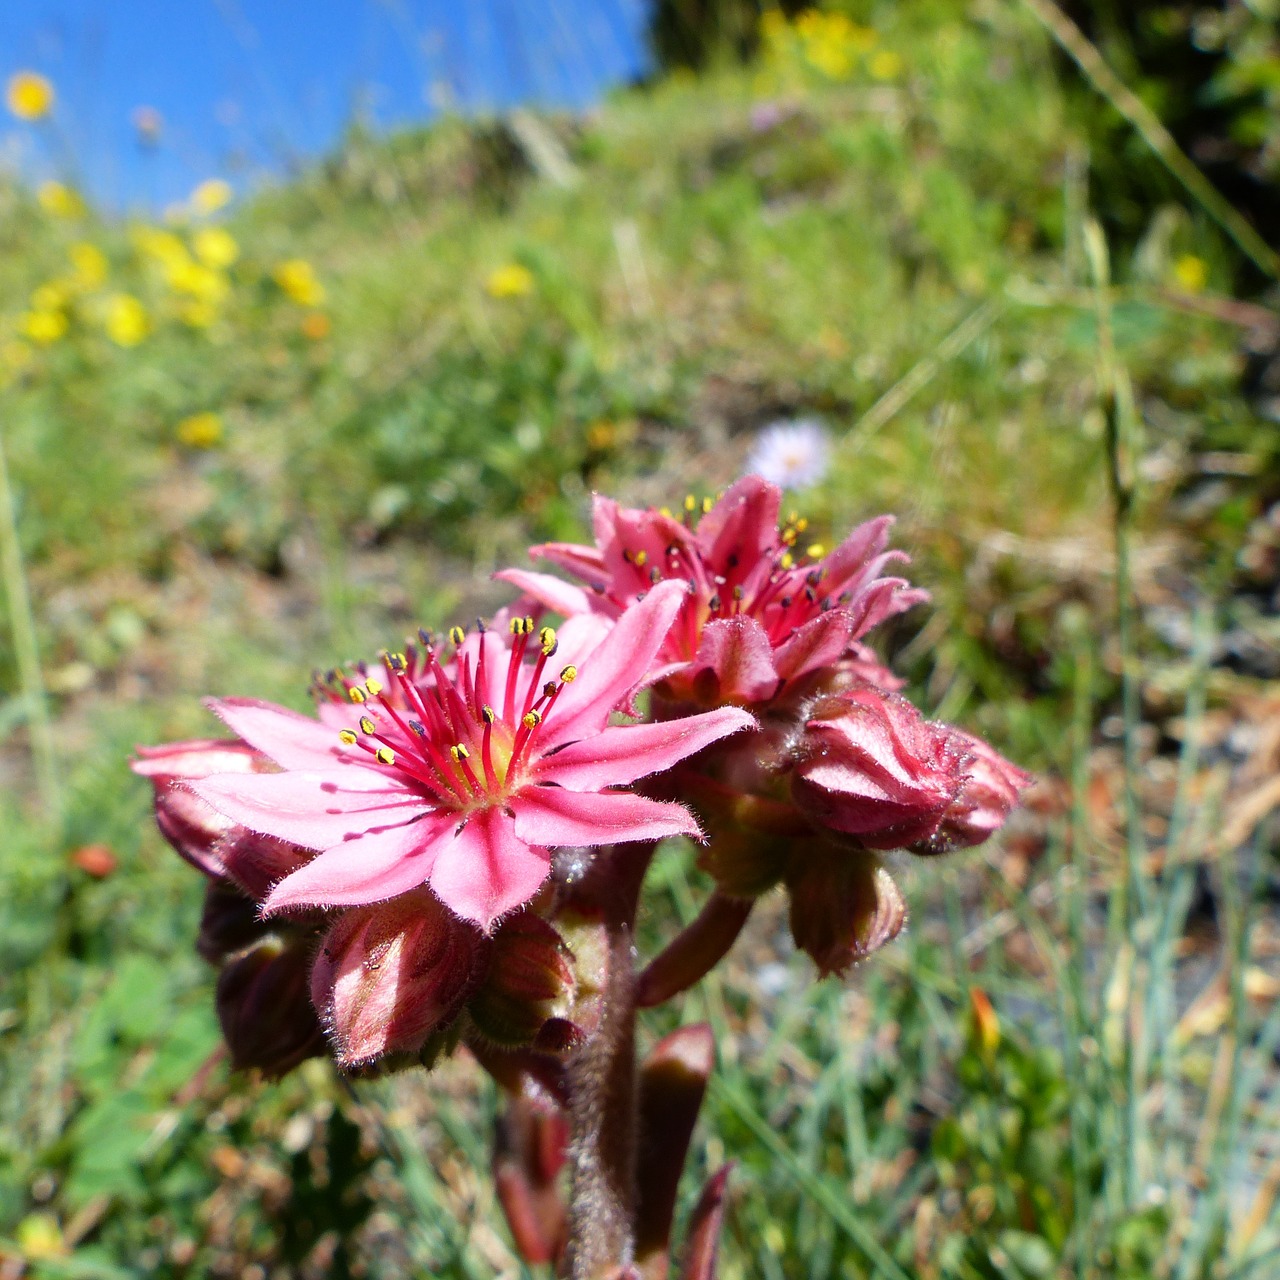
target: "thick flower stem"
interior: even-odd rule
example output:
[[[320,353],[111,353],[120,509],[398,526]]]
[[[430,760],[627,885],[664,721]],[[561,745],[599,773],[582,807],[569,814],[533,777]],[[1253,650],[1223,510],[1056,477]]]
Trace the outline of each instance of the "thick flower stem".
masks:
[[[569,1214],[569,1239],[562,1272],[573,1280],[606,1280],[633,1262],[635,1249],[637,1126],[638,1109],[635,1046],[636,991],[634,925],[640,886],[651,852],[631,845],[600,851],[584,892],[603,909],[609,940],[609,964],[603,1020],[597,1031],[569,1064],[572,1175]]]
[[[737,938],[751,911],[754,900],[730,897],[715,891],[697,917],[651,961],[640,976],[637,986],[637,1005],[642,1008],[655,1006],[689,988],[707,974],[723,958]]]

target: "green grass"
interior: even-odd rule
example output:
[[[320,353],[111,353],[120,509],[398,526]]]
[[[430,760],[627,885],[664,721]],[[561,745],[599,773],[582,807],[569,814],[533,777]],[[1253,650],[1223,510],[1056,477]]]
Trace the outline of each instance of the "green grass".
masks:
[[[683,78],[617,97],[587,120],[544,120],[576,170],[568,187],[531,173],[502,126],[454,121],[382,141],[353,135],[331,162],[235,208],[227,224],[242,246],[222,320],[206,332],[166,317],[174,296],[114,223],[57,221],[13,189],[0,207],[1,335],[9,341],[29,290],[64,271],[68,246],[92,239],[157,319],[146,341],[120,349],[79,303],[69,331],[0,391],[0,415],[51,705],[63,818],[40,806],[30,756],[30,704],[6,630],[0,919],[0,1245],[42,1276],[487,1275],[516,1266],[484,1175],[493,1092],[457,1061],[431,1075],[344,1086],[315,1063],[276,1087],[231,1076],[217,1059],[209,973],[191,953],[201,886],[150,829],[146,791],[125,769],[132,744],[212,732],[199,695],[236,692],[303,704],[309,669],[377,649],[416,625],[475,615],[503,599],[483,578],[534,539],[580,534],[592,488],[661,503],[732,480],[759,425],[780,414],[819,413],[839,436],[831,476],[798,499],[821,538],[887,508],[935,601],[886,639],[921,706],[972,727],[1061,786],[995,850],[901,867],[914,921],[906,937],[839,984],[785,951],[780,902],[767,900],[723,972],[645,1027],[655,1038],[680,1013],[713,1021],[721,1053],[681,1204],[725,1158],[737,1162],[725,1243],[725,1277],[1264,1277],[1276,1263],[1280,1227],[1265,1198],[1280,1021],[1243,991],[1275,926],[1260,893],[1273,857],[1265,829],[1243,850],[1212,845],[1250,781],[1221,747],[1172,749],[1173,718],[1241,717],[1260,686],[1158,641],[1144,625],[1155,605],[1204,614],[1202,654],[1244,615],[1235,559],[1266,492],[1277,446],[1238,394],[1239,333],[1167,295],[1180,255],[1207,262],[1211,288],[1230,288],[1231,251],[1195,210],[1171,212],[1098,297],[1087,270],[1081,151],[1040,29],[1015,7],[983,6],[971,18],[939,5],[887,8],[878,41],[902,56],[900,76],[828,82],[798,62]],[[1100,314],[1109,314],[1115,362],[1135,391],[1134,628],[1123,652],[1117,637]],[[661,858],[645,920],[650,941],[696,910],[702,886],[685,849]],[[332,329],[314,340],[271,272],[290,257],[315,263]],[[1225,1004],[1209,1031],[1178,1033],[1188,1003],[1220,966]],[[179,420],[210,409],[223,415],[225,439],[204,452],[180,443]],[[1198,882],[1214,889],[1217,928],[1184,945],[1184,920]],[[968,1012],[971,984],[989,993],[1001,1021],[998,1043],[983,1043]],[[486,278],[509,261],[533,273],[527,297],[490,298]],[[97,881],[70,860],[86,843],[108,844],[120,866]],[[1249,464],[1214,490],[1200,461],[1227,453]],[[1126,714],[1129,764],[1097,725]],[[786,107],[770,129],[750,123],[762,100]]]

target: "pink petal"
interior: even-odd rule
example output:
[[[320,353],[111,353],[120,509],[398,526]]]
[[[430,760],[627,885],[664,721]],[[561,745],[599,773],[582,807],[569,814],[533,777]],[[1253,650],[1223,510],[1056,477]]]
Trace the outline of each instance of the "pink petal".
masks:
[[[577,678],[565,687],[547,719],[540,745],[544,751],[601,729],[612,711],[626,700],[631,691],[642,683],[687,595],[687,585],[677,580],[657,584],[644,600],[628,609],[594,650],[580,661]]]
[[[334,773],[291,772],[256,775],[222,775],[188,782],[189,788],[225,817],[260,834],[271,835],[306,848],[325,849],[351,835],[403,823],[430,806],[421,795],[370,769],[352,769]]]
[[[624,784],[664,770],[726,736],[755,726],[754,718],[740,708],[726,707],[676,720],[632,726],[610,726],[595,735],[572,744],[539,762],[536,776],[542,781],[553,782],[572,791],[598,791],[607,786]]]
[[[655,840],[676,835],[700,836],[699,828],[690,814],[681,805],[655,801],[626,792],[582,793],[549,786],[535,786],[523,789],[512,802],[517,835],[533,844],[549,846],[589,846],[645,840]]]
[[[524,592],[546,607],[566,617],[592,612],[593,598],[584,589],[547,574],[517,569],[506,569],[493,575],[495,579],[509,584]]]
[[[257,751],[245,743],[231,739],[203,739],[170,743],[152,747],[140,746],[136,748],[138,758],[131,762],[131,770],[141,776],[164,779],[179,778],[197,778],[219,773],[253,772],[270,767]]]
[[[601,554],[595,547],[578,544],[556,542],[532,546],[529,553],[532,559],[545,559],[591,584],[604,584],[608,579]]]
[[[846,580],[862,569],[868,559],[883,552],[888,540],[888,531],[895,521],[894,516],[884,515],[857,526],[822,562],[828,582],[825,588],[830,591],[838,590]]]
[[[455,815],[430,814],[421,819],[381,831],[371,832],[335,845],[280,881],[262,905],[264,915],[295,907],[357,906],[385,900],[419,887],[426,881],[443,850],[454,841]]]
[[[455,839],[443,848],[430,877],[431,888],[445,905],[461,918],[473,921],[488,931],[496,919],[531,900],[549,871],[549,853],[517,835],[516,824],[508,813],[498,808],[487,808],[470,818]]]
[[[704,626],[697,654],[692,665],[695,681],[702,682],[704,670],[713,672],[718,683],[706,693],[706,700],[726,700],[752,702],[772,697],[777,689],[779,678],[767,633],[756,619],[743,615],[713,620]]]
[[[774,658],[779,676],[785,679],[792,679],[807,672],[836,663],[848,648],[853,629],[853,620],[847,610],[833,609],[804,624],[774,652]]]
[[[720,573],[727,573],[732,556],[745,567],[774,549],[782,491],[758,475],[746,475],[725,492],[697,525],[697,541],[707,561]]]
[[[333,730],[312,718],[273,704],[250,698],[206,699],[205,704],[238,736],[286,769],[319,770],[330,768],[338,761],[352,758],[352,753],[345,751]]]

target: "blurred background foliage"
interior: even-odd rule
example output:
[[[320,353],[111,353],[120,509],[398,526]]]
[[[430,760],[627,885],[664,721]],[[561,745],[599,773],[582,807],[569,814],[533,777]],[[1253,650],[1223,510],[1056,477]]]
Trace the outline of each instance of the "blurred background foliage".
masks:
[[[1045,780],[997,848],[906,869],[913,929],[846,982],[814,982],[767,906],[723,972],[646,1028],[710,1017],[721,1060],[685,1193],[726,1158],[738,1161],[723,1264],[726,1277],[1263,1277],[1280,1267],[1276,1052],[1280,1039],[1280,876],[1271,821],[1279,762],[1280,380],[1272,286],[1064,57],[1026,6],[990,0],[783,6],[662,0],[654,8],[655,75],[587,113],[452,117],[383,137],[354,125],[334,151],[292,179],[250,194],[210,177],[166,220],[106,217],[67,182],[0,181],[0,426],[7,463],[0,819],[0,1276],[310,1277],[521,1274],[485,1178],[492,1091],[456,1062],[423,1079],[344,1083],[313,1062],[278,1086],[230,1075],[218,1053],[209,974],[191,952],[201,887],[150,829],[146,791],[125,770],[132,744],[215,732],[197,697],[238,692],[304,706],[308,672],[395,642],[413,627],[486,612],[504,598],[486,579],[535,540],[582,535],[593,489],[656,505],[731,482],[767,423],[816,416],[835,440],[829,473],[793,499],[823,540],[885,509],[934,601],[896,625],[884,648],[926,710],[973,727]],[[1068,11],[1211,179],[1274,241],[1279,14],[1267,1],[1130,5],[1080,2]],[[660,859],[645,944],[699,900],[687,848]],[[1116,631],[1117,539],[1121,573],[1132,633]]]

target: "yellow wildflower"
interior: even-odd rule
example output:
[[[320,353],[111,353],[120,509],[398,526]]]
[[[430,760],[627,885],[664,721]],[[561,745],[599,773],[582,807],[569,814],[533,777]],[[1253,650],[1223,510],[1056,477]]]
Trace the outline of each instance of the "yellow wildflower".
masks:
[[[124,293],[116,293],[107,298],[103,314],[104,327],[109,337],[120,346],[131,347],[141,342],[150,331],[149,317],[143,304],[134,296]]]
[[[1208,266],[1202,258],[1192,254],[1184,254],[1177,259],[1173,266],[1173,275],[1177,285],[1184,291],[1192,294],[1203,292],[1208,282]]]
[[[134,229],[132,236],[134,243],[138,250],[147,256],[167,266],[173,263],[188,261],[190,257],[186,245],[174,232],[152,227],[142,226]]]
[[[175,434],[180,443],[191,449],[204,450],[212,449],[222,442],[224,434],[222,418],[216,412],[206,411],[188,416],[179,422],[175,429]]]
[[[106,256],[97,246],[87,242],[79,242],[72,245],[69,250],[69,256],[74,270],[75,282],[81,288],[92,289],[101,285],[107,278],[109,266]]]
[[[176,291],[207,302],[220,302],[229,290],[229,284],[222,274],[189,259],[167,263],[165,273],[167,284]]]
[[[234,193],[229,183],[221,179],[209,179],[200,183],[194,190],[190,198],[191,205],[198,213],[207,215],[216,212],[231,202]]]
[[[871,58],[868,69],[873,78],[884,81],[896,79],[901,73],[903,68],[903,61],[901,55],[891,50],[880,50]]]
[[[494,270],[487,279],[485,287],[490,296],[500,299],[513,298],[527,295],[533,291],[535,283],[534,275],[523,265],[516,263],[508,263]]]
[[[64,307],[68,299],[68,292],[63,281],[54,280],[38,286],[30,295],[30,302],[34,311],[57,311]]]
[[[17,1243],[25,1259],[35,1262],[65,1257],[69,1251],[56,1218],[52,1214],[40,1212],[28,1215],[18,1223],[15,1233]]]
[[[196,255],[208,268],[222,269],[228,267],[234,263],[239,256],[239,245],[232,235],[222,227],[205,227],[196,231],[193,237],[193,247]]]
[[[30,121],[38,120],[49,114],[55,101],[54,88],[48,79],[36,72],[25,70],[13,74],[8,80],[6,92],[6,102],[11,113],[19,119]]]
[[[68,320],[65,314],[59,310],[36,309],[25,313],[22,319],[22,330],[26,337],[39,345],[47,345],[57,341],[65,335],[68,327]]]
[[[56,217],[71,218],[82,216],[85,211],[84,203],[78,193],[64,184],[53,179],[41,183],[37,189],[37,199],[42,208],[48,213]]]
[[[203,329],[211,327],[218,318],[218,310],[211,302],[199,300],[193,300],[184,304],[180,310],[181,320],[192,328]]]
[[[274,269],[273,276],[276,283],[289,298],[300,305],[313,308],[322,305],[325,299],[325,292],[323,286],[316,277],[314,269],[310,263],[301,259],[292,259],[281,263]]]

